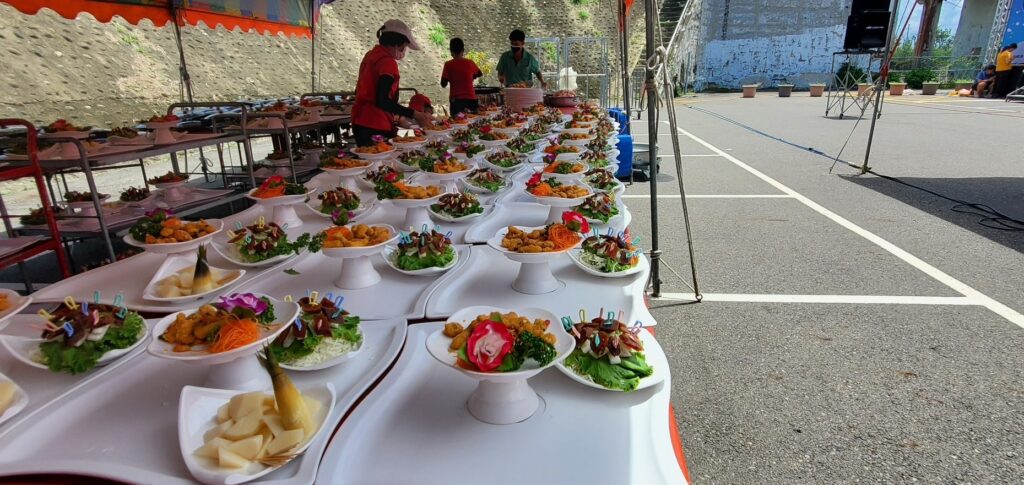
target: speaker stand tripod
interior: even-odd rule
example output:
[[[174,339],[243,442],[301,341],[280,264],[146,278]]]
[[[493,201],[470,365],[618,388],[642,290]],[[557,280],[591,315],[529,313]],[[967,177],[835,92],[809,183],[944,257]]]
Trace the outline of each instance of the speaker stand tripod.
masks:
[[[874,102],[875,95],[863,96],[857,92],[857,85],[863,83],[871,85],[877,90],[886,88],[877,83],[882,79],[874,77],[874,73],[881,70],[884,60],[882,52],[872,51],[840,51],[832,54],[831,78],[827,95],[826,118],[832,111],[838,111],[838,119],[843,119],[847,111],[855,109],[860,117]],[[860,79],[851,72],[853,67],[858,67],[862,62],[855,62],[866,57],[865,79]],[[845,65],[849,66],[840,76],[838,71]],[[881,114],[881,106],[879,106],[878,114],[879,118]]]

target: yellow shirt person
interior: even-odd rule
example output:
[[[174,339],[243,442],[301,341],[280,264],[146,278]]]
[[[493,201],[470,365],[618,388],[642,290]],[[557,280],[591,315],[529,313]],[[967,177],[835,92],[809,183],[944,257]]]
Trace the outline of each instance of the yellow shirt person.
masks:
[[[1012,69],[1012,62],[1014,55],[1012,49],[1006,49],[998,54],[996,62],[996,71],[999,72],[1004,71],[1008,71]]]

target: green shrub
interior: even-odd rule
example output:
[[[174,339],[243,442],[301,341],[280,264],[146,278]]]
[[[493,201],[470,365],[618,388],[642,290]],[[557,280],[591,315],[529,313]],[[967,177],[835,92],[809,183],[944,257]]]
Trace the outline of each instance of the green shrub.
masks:
[[[586,10],[579,10],[578,15],[580,20],[585,21],[589,19],[590,17],[590,13]]]
[[[927,82],[935,80],[935,73],[929,69],[923,68],[918,68],[912,70],[906,74],[906,78],[905,80],[908,86],[913,89],[921,89],[924,82]]]
[[[575,5],[576,6],[588,6],[593,3],[594,3],[594,0],[571,0],[571,4]]]
[[[890,84],[893,83],[900,83],[902,78],[901,73],[897,72],[890,72],[889,76],[887,80]]]
[[[852,66],[845,62],[836,73],[835,84],[841,86],[846,89],[850,89],[855,88],[858,83],[867,82],[867,77],[865,71],[857,66]]]
[[[429,40],[435,45],[441,47],[445,45],[447,41],[448,33],[446,27],[441,24],[434,24],[429,28],[428,33]]]
[[[543,58],[550,64],[556,64],[559,58],[558,47],[555,43],[551,42],[542,42],[539,46],[543,52]]]

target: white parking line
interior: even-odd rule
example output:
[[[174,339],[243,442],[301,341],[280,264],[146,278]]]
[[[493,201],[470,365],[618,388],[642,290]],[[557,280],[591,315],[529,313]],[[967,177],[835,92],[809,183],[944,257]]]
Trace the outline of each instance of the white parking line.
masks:
[[[833,304],[898,304],[921,305],[980,305],[976,300],[966,297],[899,296],[885,295],[807,295],[785,294],[739,294],[717,293],[703,293],[703,301],[728,302],[777,303],[810,303]],[[689,293],[662,293],[662,296],[654,300],[679,301],[695,301],[694,295]]]
[[[1001,303],[960,281],[877,235],[844,218],[730,155],[698,137],[678,127],[679,132],[723,157],[781,191],[791,196],[827,218],[868,240],[907,263],[970,299],[1017,325],[1024,328],[1024,315]]]
[[[792,198],[792,196],[785,194],[743,194],[731,195],[727,194],[723,195],[715,194],[693,194],[685,196],[689,199],[756,199],[787,198]],[[619,197],[626,199],[649,199],[651,194],[626,194]],[[658,194],[657,199],[674,199],[680,197],[676,194]]]

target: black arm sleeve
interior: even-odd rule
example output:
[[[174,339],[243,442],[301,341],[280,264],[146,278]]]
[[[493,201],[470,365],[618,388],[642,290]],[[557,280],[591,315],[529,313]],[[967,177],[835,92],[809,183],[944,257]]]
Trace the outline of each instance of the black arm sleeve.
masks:
[[[442,77],[440,81],[440,85],[442,88],[446,88],[448,86],[449,82],[445,77]]]
[[[395,81],[394,77],[387,75],[383,75],[378,78],[376,97],[376,105],[381,109],[387,112],[406,117],[411,118],[415,112],[411,109],[403,106],[390,97],[391,88]]]

